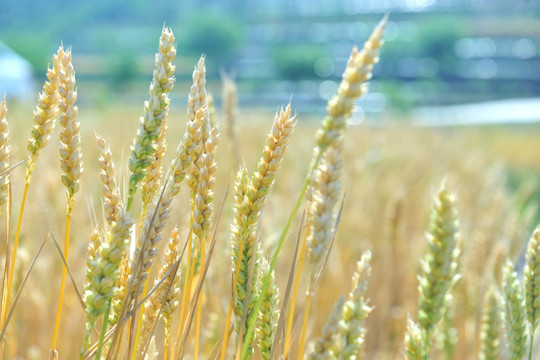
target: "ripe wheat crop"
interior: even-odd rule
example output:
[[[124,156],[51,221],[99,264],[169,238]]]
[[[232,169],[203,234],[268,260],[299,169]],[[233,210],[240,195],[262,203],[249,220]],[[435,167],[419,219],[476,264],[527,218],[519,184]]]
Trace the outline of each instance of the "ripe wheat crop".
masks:
[[[19,135],[14,138],[5,95],[0,104],[0,205],[5,224],[4,237],[0,348],[4,359],[232,359],[426,359],[509,358],[535,357],[535,335],[540,315],[540,229],[527,241],[536,206],[521,206],[530,198],[535,186],[525,185],[514,195],[504,186],[504,169],[472,146],[469,138],[450,132],[432,133],[428,130],[349,128],[348,122],[355,110],[355,101],[365,94],[383,42],[386,16],[375,28],[361,49],[353,48],[336,94],[328,101],[327,114],[319,127],[303,121],[292,103],[280,105],[267,134],[243,119],[250,113],[238,110],[236,88],[232,79],[224,77],[223,109],[216,109],[206,86],[205,56],[201,56],[194,69],[184,117],[171,110],[177,52],[173,30],[163,27],[148,96],[137,129],[131,121],[133,140],[125,162],[119,148],[124,139],[109,121],[96,134],[85,121],[90,118],[77,105],[76,71],[71,50],[58,49],[39,97],[26,150],[18,147]],[[49,151],[49,142],[60,147],[60,168],[57,154]],[[468,148],[466,160],[455,155]],[[525,267],[519,266],[526,251]],[[53,133],[58,120],[59,136]],[[23,125],[13,125],[19,134]]]

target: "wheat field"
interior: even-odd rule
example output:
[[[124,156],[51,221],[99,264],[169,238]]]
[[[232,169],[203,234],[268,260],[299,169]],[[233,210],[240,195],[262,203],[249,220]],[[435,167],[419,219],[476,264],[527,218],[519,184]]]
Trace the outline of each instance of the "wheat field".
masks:
[[[364,94],[384,38],[384,18],[361,49],[353,49],[339,91],[329,102],[326,118],[296,113],[293,104],[276,104],[277,114],[238,108],[234,82],[224,78],[221,107],[217,108],[206,90],[204,55],[195,66],[190,89],[173,88],[176,50],[172,29],[163,28],[148,98],[142,109],[115,104],[105,109],[77,108],[76,71],[71,64],[71,50],[58,49],[36,109],[3,101],[0,110],[0,147],[2,238],[2,352],[4,359],[286,359],[470,359],[518,359],[536,356],[534,337],[540,315],[540,233],[533,231],[537,217],[538,135],[534,126],[527,130],[515,128],[415,128],[389,118],[385,127],[347,126],[356,99]],[[188,105],[173,103],[180,92],[188,94]]]

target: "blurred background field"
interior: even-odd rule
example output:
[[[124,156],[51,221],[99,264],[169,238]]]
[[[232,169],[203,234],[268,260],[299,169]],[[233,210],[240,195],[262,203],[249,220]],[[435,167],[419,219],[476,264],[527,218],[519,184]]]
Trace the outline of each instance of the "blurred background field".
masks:
[[[260,226],[267,253],[274,246],[307,171],[312,154],[314,134],[324,116],[326,102],[335,92],[352,46],[361,45],[384,13],[391,12],[380,62],[375,67],[369,93],[361,101],[345,139],[344,170],[345,201],[336,244],[313,306],[314,315],[308,336],[312,339],[319,335],[338,293],[347,293],[355,262],[366,248],[373,250],[373,270],[368,295],[375,308],[368,320],[366,354],[369,359],[401,358],[406,317],[416,312],[418,258],[426,251],[424,238],[432,196],[444,176],[457,192],[465,257],[462,265],[468,277],[457,286],[467,301],[456,309],[456,326],[461,333],[456,360],[475,356],[478,345],[479,299],[493,276],[492,267],[502,247],[512,258],[522,262],[524,247],[531,231],[538,222],[540,159],[540,53],[540,5],[532,1],[445,0],[271,1],[244,2],[237,0],[196,2],[164,0],[157,5],[142,1],[103,0],[88,2],[3,0],[0,16],[0,93],[7,92],[14,162],[24,159],[35,99],[51,57],[61,41],[72,48],[77,81],[85,169],[81,185],[80,206],[75,209],[71,266],[79,288],[84,281],[86,248],[93,226],[102,220],[95,131],[109,141],[122,179],[126,180],[126,162],[147,93],[157,41],[163,23],[172,28],[178,40],[177,82],[172,92],[168,134],[169,158],[185,129],[185,106],[193,67],[201,53],[207,54],[208,88],[216,100],[218,120],[222,119],[220,70],[232,75],[238,84],[239,111],[237,119],[238,143],[234,145],[223,135],[219,150],[216,199],[220,199],[234,179],[232,145],[250,170],[254,169],[276,108],[291,99],[300,119]],[[55,248],[47,246],[15,312],[15,333],[29,336],[8,336],[11,351],[26,359],[42,359],[48,351],[58,284],[49,279],[62,268]],[[37,185],[30,193],[26,212],[19,277],[26,268],[41,241],[50,229],[59,241],[62,236],[65,199],[60,181],[56,137],[33,174]],[[221,335],[230,288],[230,248],[228,240],[232,198],[230,193],[219,229],[219,239],[204,300],[213,311],[205,313],[203,347],[206,355]],[[84,315],[72,288],[68,286],[65,321],[61,331],[65,339],[83,339]],[[172,218],[186,236],[188,203],[185,197],[176,203]],[[21,166],[13,174],[14,214],[16,214],[25,172]],[[77,354],[81,343],[61,340],[60,353]],[[299,218],[288,239],[285,254],[292,254]],[[282,256],[280,265],[287,269],[291,257]],[[278,273],[279,283],[283,289],[287,273]]]

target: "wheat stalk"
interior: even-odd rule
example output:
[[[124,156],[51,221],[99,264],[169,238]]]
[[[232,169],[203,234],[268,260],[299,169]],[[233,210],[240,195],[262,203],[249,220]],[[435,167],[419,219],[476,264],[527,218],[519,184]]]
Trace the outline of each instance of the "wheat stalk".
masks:
[[[56,65],[60,70],[58,75],[59,81],[58,91],[60,95],[59,107],[60,109],[60,124],[62,129],[60,133],[60,158],[61,168],[63,172],[61,179],[63,184],[67,190],[67,197],[66,224],[64,247],[64,255],[67,262],[69,255],[70,228],[74,201],[74,195],[79,191],[79,183],[82,172],[82,154],[80,140],[80,124],[76,119],[78,113],[78,109],[75,103],[77,99],[76,82],[71,59],[71,50],[65,51],[60,47],[59,53],[63,53],[62,55],[55,58]],[[67,272],[66,266],[64,266],[62,273],[59,299],[51,349],[55,351],[59,331]]]
[[[33,127],[28,141],[27,148],[29,152],[27,163],[25,184],[22,197],[11,259],[6,290],[7,294],[2,305],[3,323],[6,321],[7,311],[10,301],[18,247],[24,210],[32,173],[35,168],[40,151],[49,143],[50,136],[55,126],[55,120],[57,116],[59,96],[58,91],[59,80],[58,78],[60,69],[58,68],[59,60],[63,55],[63,50],[61,47],[53,57],[53,67],[47,70],[47,80],[44,85],[42,91],[38,97],[38,103],[33,114]]]

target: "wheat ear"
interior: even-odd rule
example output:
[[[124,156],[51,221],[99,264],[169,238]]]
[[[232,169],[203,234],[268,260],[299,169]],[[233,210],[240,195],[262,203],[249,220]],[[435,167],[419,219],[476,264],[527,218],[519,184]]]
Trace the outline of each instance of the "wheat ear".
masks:
[[[239,333],[247,329],[243,329],[254,315],[252,311],[256,298],[256,293],[248,289],[248,281],[252,275],[250,271],[251,258],[258,250],[254,247],[254,243],[258,219],[265,204],[268,193],[274,181],[275,174],[279,168],[283,156],[295,124],[295,116],[291,116],[291,108],[290,104],[276,115],[272,129],[268,135],[262,157],[259,162],[257,171],[253,174],[242,200],[242,205],[235,208],[235,214],[231,228],[233,252],[233,268],[239,260],[240,268],[234,268],[234,273],[238,272],[238,277],[235,287],[237,294],[236,311],[240,318],[247,306],[246,324],[238,324],[235,330]],[[238,339],[243,343],[250,343],[253,339]],[[256,263],[252,270],[257,271]],[[249,298],[249,305],[245,302]]]
[[[153,258],[157,255],[158,251],[157,245],[161,239],[161,233],[170,214],[172,197],[172,184],[166,183],[163,193],[159,198],[154,200],[148,211],[141,230],[131,266],[133,272],[130,276],[130,280],[132,292],[130,296],[130,303],[135,300],[142,291],[149,274]],[[139,257],[142,257],[142,265],[137,269],[136,267]]]
[[[193,82],[188,97],[188,120],[185,133],[176,150],[176,155],[170,165],[170,172],[172,175],[172,180],[174,185],[174,195],[179,191],[179,185],[186,177],[188,173],[193,174],[192,166],[196,163],[198,156],[204,151],[203,132],[203,125],[207,130],[210,124],[205,124],[207,112],[205,109],[206,93],[205,86],[206,82],[205,77],[206,71],[204,63],[205,59],[203,55],[199,60],[192,75]],[[195,182],[197,181],[192,181],[191,185],[192,189],[196,187]]]
[[[141,218],[144,219],[149,206],[158,193],[161,184],[162,172],[162,160],[167,148],[165,137],[167,129],[167,121],[165,118],[162,123],[159,135],[156,141],[156,150],[152,157],[152,162],[146,171],[146,175],[142,187],[142,195],[143,209]]]
[[[529,358],[531,358],[535,330],[538,326],[540,315],[540,228],[537,227],[534,231],[529,241],[526,256],[526,263],[524,271],[524,279],[525,299],[527,319],[529,323],[530,347]]]
[[[125,302],[127,296],[127,292],[128,280],[131,273],[131,262],[129,258],[129,254],[130,253],[126,252],[123,257],[119,266],[119,274],[117,280],[115,284],[116,290],[114,294],[113,298],[111,302],[112,312],[108,320],[111,327],[117,324]]]
[[[334,143],[341,137],[342,137],[347,126],[347,122],[354,110],[354,101],[358,98],[364,95],[367,91],[367,82],[372,76],[371,72],[373,67],[378,61],[379,49],[383,43],[383,37],[387,21],[387,15],[379,22],[360,52],[354,47],[350,56],[339,87],[336,95],[329,100],[327,107],[328,115],[323,122],[322,127],[317,133],[316,139],[315,158],[324,152],[329,145]]]
[[[112,300],[116,289],[115,285],[118,277],[119,267],[127,247],[127,243],[130,236],[133,222],[128,214],[122,207],[117,215],[117,222],[114,223],[103,242],[101,244],[89,271],[92,273],[92,277],[85,292],[84,297],[86,305],[86,323],[87,333],[91,333],[99,315],[106,314],[103,321],[105,330],[108,322],[110,306]],[[103,339],[100,339],[100,346],[102,345]],[[83,352],[87,350],[83,348]]]
[[[169,327],[172,319],[172,309],[171,305],[174,306],[175,298],[178,296],[180,289],[173,286],[173,282],[177,283],[178,274],[171,273],[167,274],[175,267],[176,267],[180,257],[179,248],[179,244],[180,240],[177,227],[175,228],[168,244],[162,266],[159,271],[158,276],[154,283],[154,287],[157,286],[157,289],[153,292],[145,303],[144,307],[140,337],[138,344],[138,354],[144,354],[147,343],[151,336],[161,308],[161,314]],[[160,285],[159,281],[167,275],[167,277]],[[168,334],[170,328],[165,331]]]
[[[357,355],[364,345],[366,329],[364,323],[366,318],[372,310],[365,296],[368,280],[371,274],[371,252],[367,251],[362,255],[361,259],[357,264],[357,269],[353,277],[353,287],[343,307],[342,319],[340,322],[340,335],[342,339],[340,343],[342,347],[339,352],[339,358],[353,360],[357,359]]]
[[[156,142],[161,131],[162,123],[168,114],[169,100],[168,94],[174,85],[175,80],[174,75],[175,66],[172,62],[176,55],[176,48],[174,44],[175,38],[170,28],[163,27],[159,43],[159,50],[156,54],[155,59],[155,68],[153,74],[153,78],[149,90],[149,100],[145,102],[144,110],[145,114],[140,120],[140,125],[135,139],[131,149],[131,155],[129,161],[129,167],[131,174],[129,182],[127,208],[129,210],[136,192],[138,184],[146,175],[146,170],[152,162],[152,157],[156,151]]]
[[[340,322],[343,316],[343,309],[345,302],[345,297],[341,295],[334,305],[327,322],[323,328],[321,337],[315,341],[314,349],[308,354],[308,360],[320,360],[336,358],[336,350],[339,345],[340,335]]]
[[[430,347],[427,340],[425,331],[417,324],[413,320],[409,318],[408,320],[406,333],[405,336],[405,355],[408,360],[429,360]]]
[[[526,314],[525,301],[522,287],[518,280],[513,264],[509,261],[503,266],[503,285],[502,289],[503,301],[503,305],[502,318],[505,331],[506,340],[511,360],[519,360],[523,359],[526,353],[527,346],[526,319]]]
[[[66,226],[64,244],[64,257],[68,262],[71,219],[74,203],[74,197],[79,189],[79,183],[82,172],[82,154],[80,140],[80,123],[76,120],[78,109],[75,104],[77,96],[75,76],[71,60],[71,50],[65,51],[61,48],[58,52],[63,52],[63,56],[55,57],[56,66],[60,68],[59,75],[59,84],[58,91],[60,95],[59,107],[60,109],[60,124],[62,129],[60,133],[60,160],[61,168],[63,173],[61,178],[63,184],[66,188],[67,197]],[[67,272],[67,267],[64,265],[63,267],[57,312],[51,348],[54,352],[57,343],[61,317]]]
[[[279,299],[279,290],[277,286],[274,273],[272,271],[270,285],[260,296],[264,296],[263,304],[258,314],[256,333],[258,341],[258,346],[263,360],[269,360],[271,355],[272,346],[279,316],[279,311],[278,307]],[[261,256],[259,269],[260,273],[258,277],[259,282],[268,274],[270,266],[267,260],[264,256]]]
[[[481,332],[480,338],[481,344],[479,358],[481,360],[493,360],[498,359],[500,351],[500,326],[501,328],[499,301],[494,289],[492,287],[488,292],[485,301]]]
[[[120,189],[116,186],[115,167],[113,160],[111,151],[102,137],[96,134],[96,139],[99,149],[100,154],[98,163],[100,168],[100,180],[102,184],[103,204],[105,212],[105,218],[110,227],[117,219],[117,215],[121,204]]]
[[[180,296],[181,288],[180,284],[181,280],[180,268],[179,266],[177,272],[169,292],[167,293],[162,306],[162,315],[164,323],[165,338],[164,345],[164,357],[166,360],[170,342],[171,329],[174,316],[179,304],[178,300]],[[180,258],[178,254],[180,239],[178,228],[174,228],[171,234],[171,237],[166,255],[166,259],[173,259],[175,264]]]
[[[58,110],[58,103],[59,99],[58,88],[59,81],[58,77],[60,69],[55,65],[47,70],[47,80],[44,85],[41,93],[39,94],[37,107],[33,113],[33,120],[34,124],[28,141],[27,148],[29,152],[27,163],[25,184],[22,197],[13,248],[12,259],[10,263],[7,288],[7,294],[2,305],[3,323],[7,315],[7,307],[9,306],[14,274],[23,215],[30,182],[32,173],[35,168],[39,153],[48,143],[50,139],[50,135],[55,126],[55,121]],[[53,64],[57,64],[56,58],[63,56],[63,49],[59,49],[53,58]]]
[[[450,290],[458,278],[457,271],[459,251],[457,245],[459,234],[459,226],[454,195],[448,192],[445,182],[443,182],[437,194],[430,218],[429,229],[426,235],[428,246],[428,251],[422,262],[422,272],[419,278],[419,305],[418,320],[421,327],[426,332],[426,338],[430,339],[437,324],[441,319]]]

